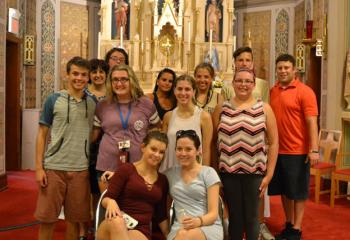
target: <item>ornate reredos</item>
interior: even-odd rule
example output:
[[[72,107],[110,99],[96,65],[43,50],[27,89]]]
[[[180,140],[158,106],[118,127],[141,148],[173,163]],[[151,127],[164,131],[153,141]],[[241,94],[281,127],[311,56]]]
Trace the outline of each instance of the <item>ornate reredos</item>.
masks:
[[[141,83],[146,92],[154,82],[155,77],[160,70],[165,67],[170,67],[179,74],[186,73],[192,73],[196,65],[203,62],[209,50],[209,43],[206,39],[206,21],[208,5],[215,1],[207,0],[196,1],[178,0],[101,0],[101,8],[100,12],[101,20],[101,31],[99,35],[98,47],[99,51],[99,58],[103,59],[107,51],[113,47],[117,47],[121,46],[121,40],[118,34],[118,29],[112,29],[113,24],[117,25],[117,12],[112,6],[127,6],[127,18],[126,27],[119,31],[126,31],[122,38],[123,47],[129,55],[129,63],[141,80]],[[222,41],[213,42],[211,46],[217,50],[220,65],[220,73],[227,79],[232,79],[232,73],[233,28],[234,14],[233,1],[229,0],[217,1],[220,2],[221,20],[220,32]]]

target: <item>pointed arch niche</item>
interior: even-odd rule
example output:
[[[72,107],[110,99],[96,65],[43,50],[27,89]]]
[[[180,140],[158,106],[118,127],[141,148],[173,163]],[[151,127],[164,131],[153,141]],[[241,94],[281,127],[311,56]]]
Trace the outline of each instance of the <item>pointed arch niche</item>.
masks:
[[[289,16],[286,10],[282,9],[278,14],[276,21],[275,41],[275,55],[277,58],[280,54],[287,53],[288,53],[288,49],[289,29]]]

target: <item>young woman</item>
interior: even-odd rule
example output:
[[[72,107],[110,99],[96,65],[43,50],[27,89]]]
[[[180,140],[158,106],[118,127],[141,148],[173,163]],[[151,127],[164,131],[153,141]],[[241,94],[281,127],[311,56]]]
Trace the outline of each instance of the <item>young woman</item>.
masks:
[[[127,163],[122,165],[114,174],[109,183],[106,195],[102,201],[102,206],[106,208],[106,218],[101,224],[98,229],[97,236],[97,240],[104,240],[108,239],[113,240],[151,240],[151,234],[150,223],[153,216],[165,236],[168,232],[167,210],[166,207],[168,188],[168,183],[165,176],[157,172],[158,167],[164,156],[167,144],[167,138],[165,134],[158,131],[151,131],[146,136],[141,146],[142,155],[140,160],[134,163]],[[134,229],[128,229],[123,218],[123,213],[127,214],[139,222]]]
[[[105,57],[105,61],[109,66],[111,68],[115,66],[116,65],[129,65],[129,61],[127,52],[122,48],[112,48],[107,52]]]
[[[262,198],[273,175],[276,163],[278,148],[278,136],[276,120],[273,112],[270,106],[259,99],[257,100],[253,97],[252,93],[255,86],[255,75],[250,69],[242,68],[236,71],[233,82],[233,87],[236,95],[229,101],[225,101],[222,105],[218,105],[213,114],[214,136],[214,142],[217,138],[217,146],[218,154],[213,154],[213,156],[218,156],[219,164],[218,166],[223,184],[225,199],[227,203],[229,212],[229,231],[230,239],[235,240],[241,240],[245,231],[247,240],[254,240],[258,239],[259,233],[259,197]]]
[[[179,130],[176,135],[176,156],[179,166],[175,166],[165,172],[169,182],[170,194],[174,201],[175,220],[171,227],[171,230],[167,238],[169,240],[218,240],[223,239],[223,229],[221,221],[218,214],[220,180],[218,175],[213,168],[206,166],[202,166],[199,162],[199,155],[200,139],[194,130]]]
[[[85,89],[85,93],[92,97],[96,103],[102,100],[106,97],[106,77],[108,73],[109,68],[107,63],[103,60],[97,59],[91,59],[90,61],[89,86]],[[100,192],[98,185],[96,166],[97,157],[100,139],[90,145],[89,165],[90,181],[90,187],[92,198],[93,212],[95,212],[98,201],[99,200]],[[80,231],[79,235],[81,240],[86,240],[87,230],[87,224],[80,223]]]
[[[163,120],[163,131],[167,133],[169,141],[169,147],[167,150],[166,156],[161,166],[160,171],[164,171],[177,164],[175,154],[176,132],[179,130],[184,130],[191,129],[195,130],[201,141],[201,146],[200,150],[202,154],[202,162],[205,166],[210,164],[210,149],[212,137],[212,123],[210,115],[194,104],[194,96],[196,88],[195,80],[190,75],[182,75],[177,78],[174,84],[175,88],[174,93],[177,100],[177,107],[172,111],[166,113]]]
[[[173,110],[176,106],[176,99],[173,92],[175,79],[176,79],[176,75],[174,71],[168,68],[164,68],[164,69],[160,71],[157,77],[156,83],[154,88],[153,93],[149,94],[148,95],[153,102],[157,109],[158,114],[161,120],[163,120],[163,118],[166,112]]]
[[[122,162],[135,162],[139,160],[141,156],[141,151],[140,146],[149,129],[155,127],[159,127],[159,118],[156,109],[151,100],[144,95],[142,90],[139,85],[134,71],[128,65],[116,65],[110,71],[107,86],[107,98],[97,104],[95,113],[94,134],[93,138],[96,139],[102,130],[104,132],[100,145],[96,168],[100,174],[108,170],[107,175],[111,172],[115,171]],[[106,188],[106,181],[105,174],[99,183],[101,192]]]
[[[211,114],[212,114],[214,110],[217,105],[222,103],[223,102],[223,98],[220,93],[216,92],[213,91],[212,83],[215,77],[215,73],[214,69],[211,64],[207,63],[202,63],[198,65],[197,65],[195,69],[194,73],[197,89],[195,97],[196,97],[196,104],[204,110]]]

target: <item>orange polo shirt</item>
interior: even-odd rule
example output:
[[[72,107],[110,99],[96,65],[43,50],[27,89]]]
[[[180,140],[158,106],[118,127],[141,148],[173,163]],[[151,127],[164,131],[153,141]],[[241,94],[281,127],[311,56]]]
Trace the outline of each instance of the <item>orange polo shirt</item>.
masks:
[[[309,140],[308,131],[306,123],[306,116],[318,116],[318,111],[316,97],[312,89],[298,80],[299,79],[294,79],[288,86],[284,88],[277,82],[274,87],[270,91],[270,103],[276,117],[279,137],[279,154],[307,154],[309,151]]]

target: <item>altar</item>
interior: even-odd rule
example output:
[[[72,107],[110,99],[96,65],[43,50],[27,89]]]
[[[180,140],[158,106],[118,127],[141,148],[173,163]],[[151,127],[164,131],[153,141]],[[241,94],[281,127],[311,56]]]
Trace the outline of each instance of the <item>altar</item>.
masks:
[[[98,57],[103,59],[107,51],[113,47],[123,47],[129,55],[129,65],[133,67],[145,92],[150,92],[158,72],[165,67],[171,68],[179,75],[185,73],[193,74],[194,67],[205,60],[212,62],[221,80],[231,80],[233,75],[232,64],[232,55],[234,48],[235,37],[233,33],[234,17],[234,10],[233,1],[225,0],[204,0],[200,1],[166,0],[102,0],[100,13],[101,27],[98,43]]]

